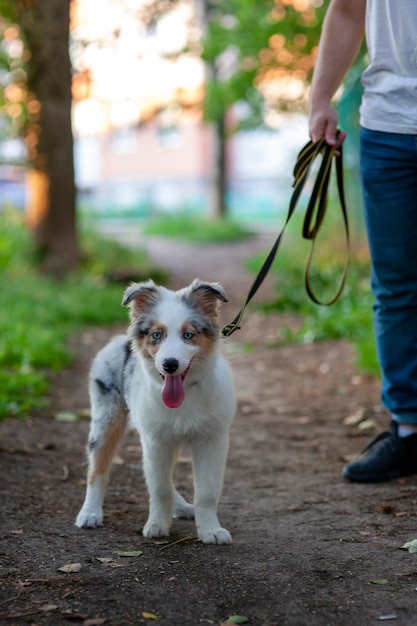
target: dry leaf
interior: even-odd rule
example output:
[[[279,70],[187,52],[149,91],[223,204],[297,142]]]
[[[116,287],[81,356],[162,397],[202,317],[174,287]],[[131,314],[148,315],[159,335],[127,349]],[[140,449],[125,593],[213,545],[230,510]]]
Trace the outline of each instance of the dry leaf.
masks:
[[[55,449],[55,444],[51,443],[43,442],[37,442],[35,446],[37,450],[43,451],[46,450],[50,450]]]
[[[375,420],[369,419],[363,421],[358,424],[358,429],[362,431],[366,431],[375,428],[376,424]]]
[[[358,457],[358,455],[356,454],[351,454],[347,455],[343,455],[341,458],[342,461],[346,463],[353,461],[355,461]]]
[[[58,568],[58,572],[59,571],[66,573],[76,573],[80,571],[82,567],[80,563],[70,563]]]
[[[83,626],[102,626],[105,622],[106,620],[102,618],[90,618],[92,619],[87,619],[83,621]]]
[[[379,508],[380,512],[384,513],[385,514],[389,514],[393,513],[394,509],[395,508],[391,505],[387,504],[388,505],[380,505]]]
[[[348,416],[343,420],[343,424],[347,426],[351,425],[352,426],[357,426],[364,418],[364,409],[360,407],[355,413]]]
[[[417,553],[417,539],[415,539],[413,540],[405,543],[402,547],[402,549],[409,549],[407,550],[411,553]]]
[[[158,616],[156,614],[147,612],[142,612],[141,614],[144,619],[153,620],[158,620]]]

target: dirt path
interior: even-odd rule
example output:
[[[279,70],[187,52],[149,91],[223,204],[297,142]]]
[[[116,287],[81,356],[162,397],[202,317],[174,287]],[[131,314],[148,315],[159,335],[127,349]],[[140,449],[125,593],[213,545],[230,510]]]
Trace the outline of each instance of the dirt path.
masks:
[[[105,526],[97,531],[80,531],[72,524],[83,497],[85,478],[85,444],[89,421],[64,422],[54,419],[59,411],[75,413],[87,408],[86,375],[91,357],[116,329],[89,329],[72,340],[75,357],[74,367],[57,375],[51,409],[28,420],[0,422],[1,443],[0,562],[0,624],[120,626],[158,623],[162,626],[219,625],[231,615],[245,616],[251,626],[343,626],[376,624],[390,617],[396,625],[417,625],[417,556],[399,548],[417,535],[417,479],[412,477],[381,485],[352,485],[341,479],[342,458],[359,450],[370,436],[386,426],[386,416],[379,409],[379,383],[354,371],[352,348],[344,342],[274,348],[265,346],[289,320],[276,316],[263,317],[248,314],[243,329],[224,344],[234,370],[238,397],[238,411],[232,430],[232,438],[220,516],[235,538],[232,546],[206,546],[196,541],[192,522],[175,521],[169,543],[146,540],[139,534],[146,517],[147,501],[140,465],[140,451],[136,436],[129,434],[114,469],[105,509]],[[149,248],[154,261],[172,268],[172,287],[182,286],[195,276],[222,282],[232,302],[222,310],[225,321],[232,317],[251,278],[242,271],[241,261],[255,249],[263,249],[270,241],[265,237],[250,244],[196,247],[151,240]],[[354,414],[377,421],[377,427],[366,434],[343,421]],[[184,461],[178,465],[177,481],[184,494],[191,496],[190,465]],[[70,573],[59,571],[62,566],[79,563],[79,571]],[[141,551],[141,555],[125,557],[116,552]],[[268,284],[261,297],[268,297]]]

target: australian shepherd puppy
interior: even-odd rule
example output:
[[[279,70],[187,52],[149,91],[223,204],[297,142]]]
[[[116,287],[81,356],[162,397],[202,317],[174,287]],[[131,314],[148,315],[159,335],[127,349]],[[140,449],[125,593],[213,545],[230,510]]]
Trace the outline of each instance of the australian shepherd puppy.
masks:
[[[132,284],[125,292],[122,304],[130,306],[130,324],[127,336],[117,336],[99,352],[93,363],[90,374],[91,424],[88,442],[89,469],[85,500],[76,520],[76,526],[92,528],[103,524],[103,503],[113,457],[127,425],[138,429],[142,447],[143,467],[149,495],[149,515],[142,534],[150,539],[169,535],[172,517],[195,518],[199,538],[205,543],[230,544],[231,534],[218,523],[217,512],[228,448],[229,430],[236,408],[232,376],[228,365],[219,352],[218,303],[228,301],[220,284],[203,282],[196,278],[188,287],[175,292],[155,285],[153,281]],[[184,445],[192,452],[195,503],[190,504],[174,489],[173,472],[176,458]]]

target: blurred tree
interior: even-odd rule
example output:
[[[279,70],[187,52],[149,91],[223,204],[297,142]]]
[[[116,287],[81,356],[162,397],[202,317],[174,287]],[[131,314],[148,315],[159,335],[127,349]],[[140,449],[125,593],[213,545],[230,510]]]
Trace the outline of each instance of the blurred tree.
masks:
[[[284,110],[306,110],[306,87],[311,76],[325,8],[323,0],[223,0],[219,2],[204,0],[211,3],[209,15],[207,34],[204,40],[203,58],[218,69],[216,80],[209,81],[206,88],[205,109],[207,119],[215,119],[221,109],[226,109],[239,102],[244,103],[243,114],[238,121],[239,127],[258,127],[264,125],[267,109]]]
[[[320,8],[324,3],[319,0],[221,0],[199,0],[206,5],[206,34],[203,41],[203,58],[209,68],[204,105],[205,118],[213,122],[217,131],[217,150],[215,166],[224,173],[217,176],[217,213],[221,215],[225,212],[224,200],[227,182],[224,172],[227,134],[238,128],[261,127],[265,125],[268,110],[277,110],[302,108],[305,103],[306,86],[314,63],[314,49],[318,42],[323,12]],[[240,104],[239,115],[233,115],[226,131],[225,124],[227,113],[236,104]]]
[[[78,265],[75,206],[75,190],[73,156],[73,141],[71,125],[71,69],[69,53],[70,0],[0,0],[0,13],[2,17],[3,45],[12,74],[6,81],[5,98],[8,102],[9,114],[14,103],[14,117],[22,122],[31,167],[28,174],[29,188],[29,199],[27,217],[38,248],[42,272],[60,279]],[[10,56],[10,49],[13,41],[16,49],[17,42],[23,43],[20,66],[17,54]],[[16,85],[24,95],[25,107],[12,99],[17,97]],[[22,107],[20,112],[15,105]]]
[[[215,142],[211,175],[210,212],[212,216],[222,216],[226,211],[225,199],[226,185],[226,145],[228,135],[238,128],[263,127],[270,111],[283,110],[306,110],[306,88],[311,75],[322,22],[326,8],[323,0],[194,0],[196,16],[202,35],[202,42],[191,38],[188,48],[204,59],[206,70],[205,96],[203,107],[206,121],[212,123],[215,131]],[[154,20],[177,5],[182,0],[150,0],[142,12],[142,18]]]

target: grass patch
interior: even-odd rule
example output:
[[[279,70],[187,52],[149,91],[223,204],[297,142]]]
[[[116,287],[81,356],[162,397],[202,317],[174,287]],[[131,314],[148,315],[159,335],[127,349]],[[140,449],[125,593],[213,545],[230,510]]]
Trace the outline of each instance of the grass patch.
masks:
[[[304,286],[304,267],[311,244],[302,240],[299,234],[295,234],[293,226],[281,247],[271,272],[275,284],[276,298],[270,302],[257,304],[257,308],[264,311],[294,312],[301,315],[302,321],[298,331],[282,328],[286,342],[308,343],[326,339],[346,339],[353,343],[357,354],[359,368],[376,375],[380,374],[376,354],[372,318],[372,304],[373,300],[369,284],[370,266],[367,251],[357,250],[352,255],[347,283],[340,300],[331,306],[319,306],[310,301]],[[327,234],[321,242],[317,242],[310,275],[310,280],[315,294],[325,302],[336,292],[343,270],[345,250],[342,231],[338,230]],[[251,258],[248,263],[248,269],[256,274],[266,255],[262,254]]]
[[[31,239],[18,214],[10,213],[0,213],[0,287],[3,305],[0,309],[0,418],[17,415],[24,415],[34,407],[42,405],[48,387],[47,370],[57,370],[69,362],[69,355],[66,345],[69,337],[76,329],[89,324],[104,325],[119,322],[127,322],[127,313],[121,302],[124,285],[108,283],[105,278],[106,274],[116,267],[136,268],[138,275],[149,277],[152,273],[143,252],[133,251],[111,241],[106,241],[88,232],[81,237],[81,247],[84,261],[82,270],[64,282],[57,282],[36,274],[34,262],[35,257]]]
[[[254,234],[234,220],[226,219],[207,219],[191,216],[185,213],[181,213],[173,216],[166,216],[153,219],[146,223],[143,229],[144,233],[151,235],[180,239],[190,242],[205,243],[234,242],[243,240],[250,237]]]

